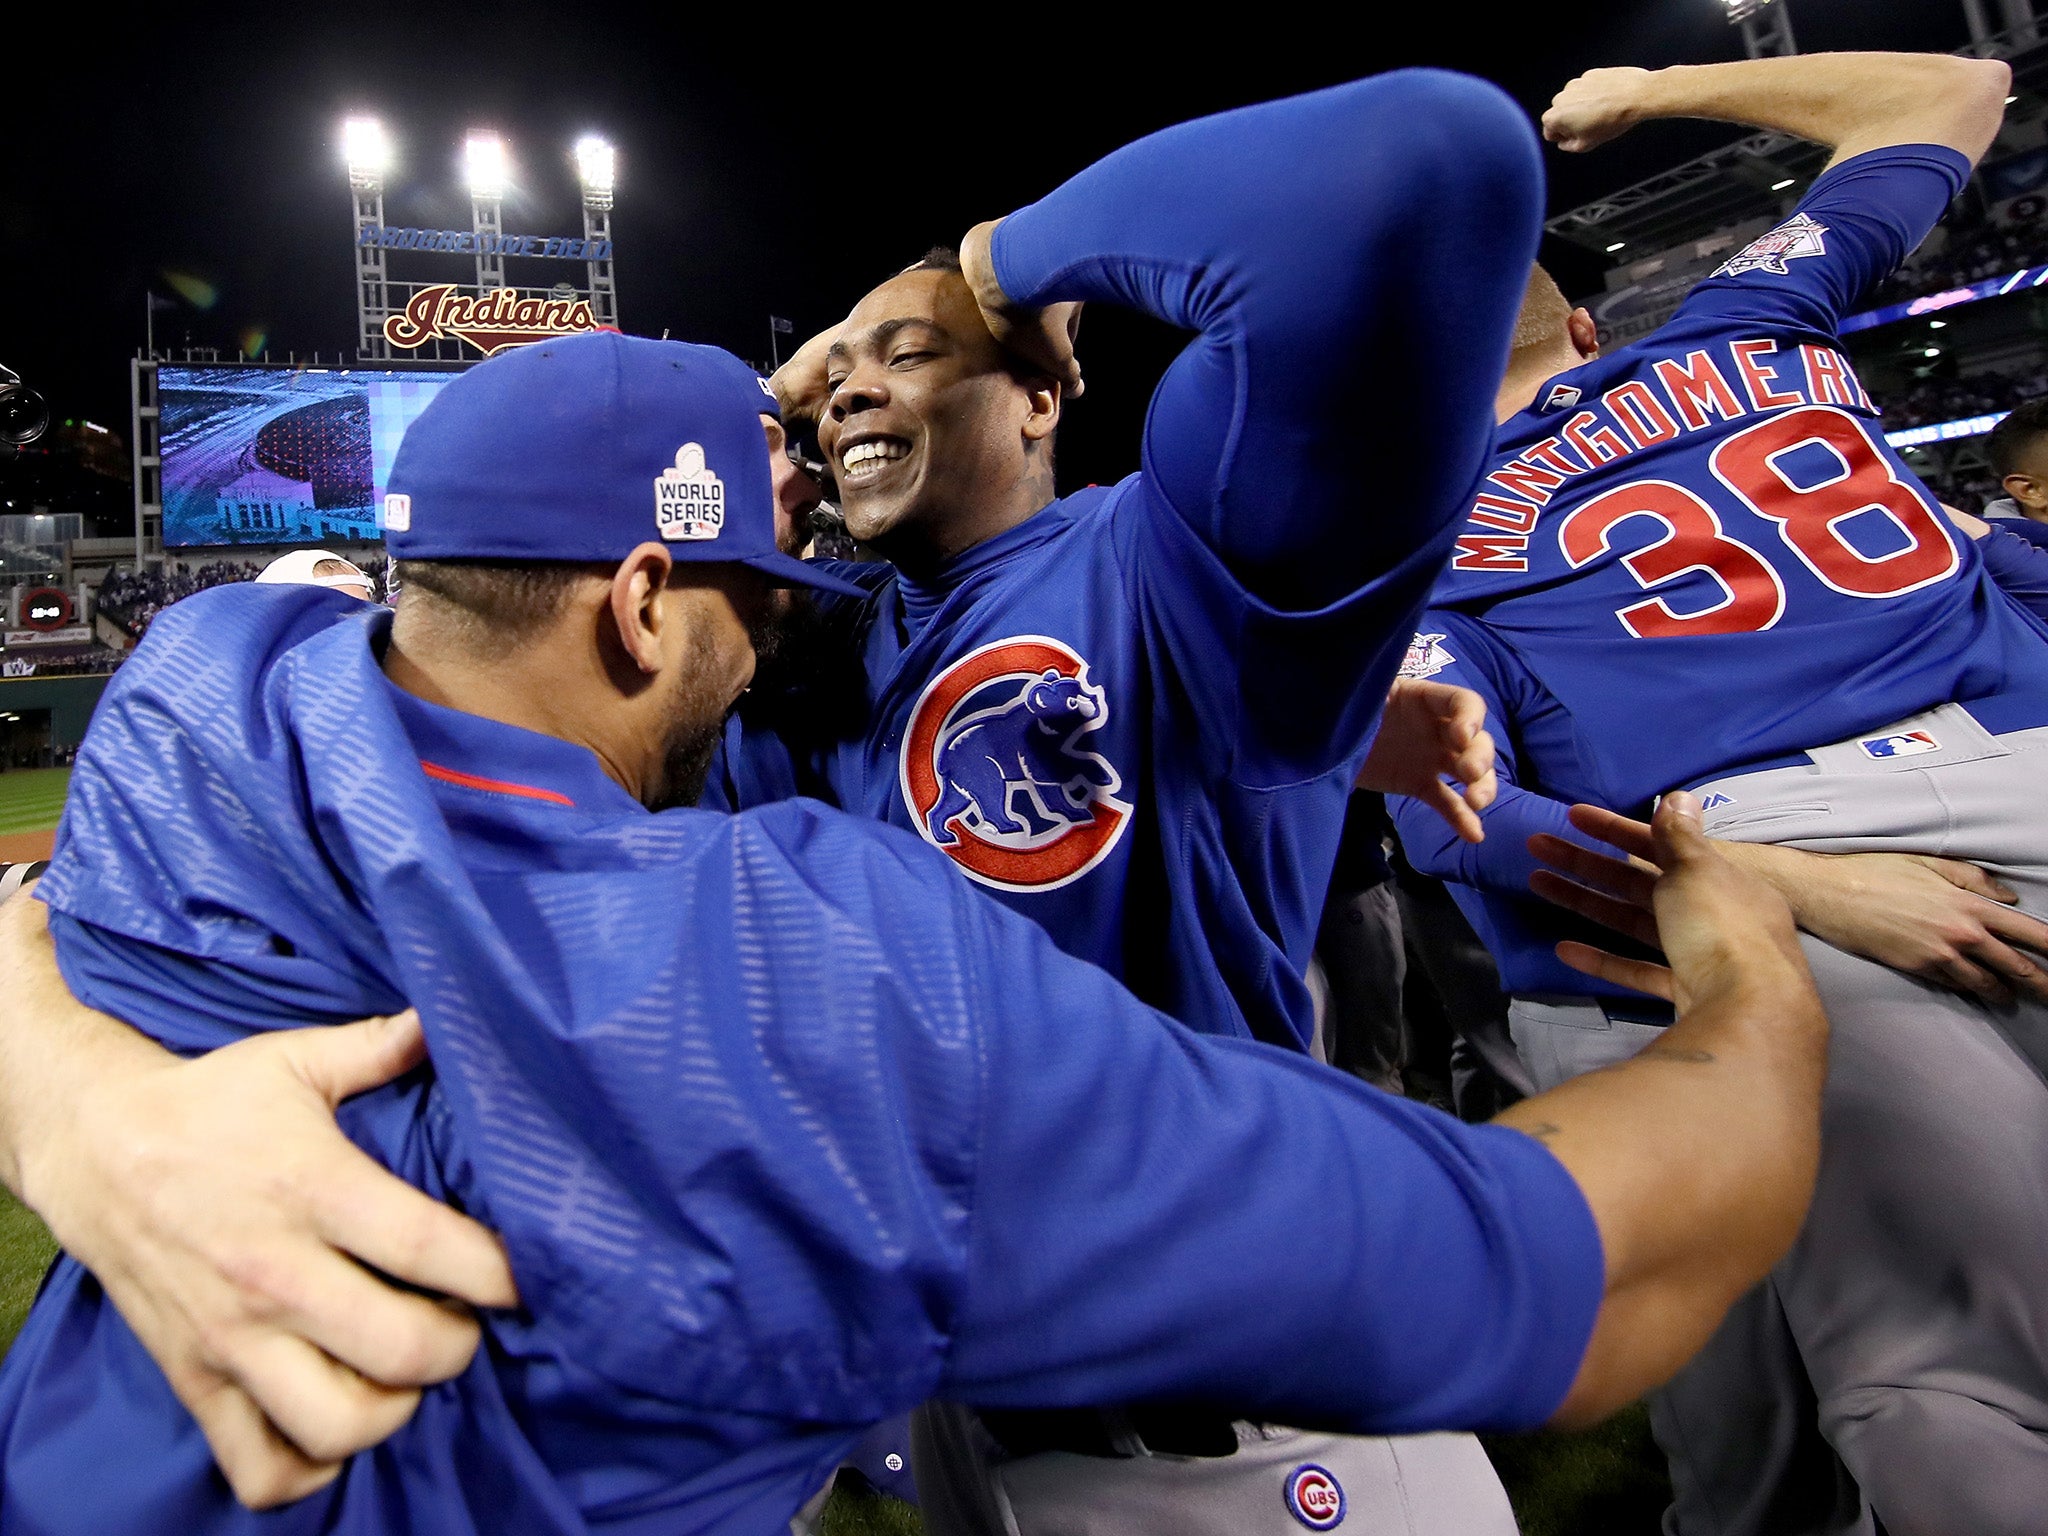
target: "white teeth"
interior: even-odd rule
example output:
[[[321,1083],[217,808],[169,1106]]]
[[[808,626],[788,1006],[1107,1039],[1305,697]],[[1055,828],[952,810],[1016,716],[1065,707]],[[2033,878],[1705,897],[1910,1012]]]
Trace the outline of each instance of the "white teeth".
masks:
[[[859,478],[876,473],[884,463],[904,457],[908,451],[908,444],[893,440],[871,440],[855,444],[846,450],[842,457],[842,472],[851,477]]]

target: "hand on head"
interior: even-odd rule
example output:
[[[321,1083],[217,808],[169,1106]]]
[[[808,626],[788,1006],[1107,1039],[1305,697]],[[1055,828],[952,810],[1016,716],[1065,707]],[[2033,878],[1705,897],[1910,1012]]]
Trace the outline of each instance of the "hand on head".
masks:
[[[1063,303],[1034,308],[1015,305],[1005,295],[992,267],[991,240],[999,220],[978,224],[966,235],[959,250],[962,271],[989,331],[1006,351],[1059,384],[1066,399],[1079,399],[1085,388],[1075,349],[1083,305],[1079,303]]]

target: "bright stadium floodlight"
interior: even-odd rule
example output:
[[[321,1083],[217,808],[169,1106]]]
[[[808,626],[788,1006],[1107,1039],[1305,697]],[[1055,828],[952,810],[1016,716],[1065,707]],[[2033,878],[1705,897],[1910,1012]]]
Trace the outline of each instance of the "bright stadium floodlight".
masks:
[[[471,133],[466,140],[465,149],[466,178],[469,190],[474,198],[495,199],[502,197],[509,181],[509,163],[504,141],[498,134],[488,131]]]
[[[575,156],[580,182],[585,192],[610,198],[615,186],[616,155],[613,146],[599,136],[591,135],[580,139],[575,146]]]
[[[379,184],[390,163],[390,143],[381,124],[376,118],[364,116],[347,119],[343,128],[344,153],[351,184],[360,187],[372,187]]]

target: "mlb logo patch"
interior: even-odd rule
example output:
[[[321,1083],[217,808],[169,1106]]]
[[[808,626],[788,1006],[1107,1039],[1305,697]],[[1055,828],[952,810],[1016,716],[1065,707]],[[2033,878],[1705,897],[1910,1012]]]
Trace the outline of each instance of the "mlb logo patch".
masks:
[[[1541,408],[1546,411],[1566,408],[1577,404],[1581,398],[1582,391],[1577,385],[1559,384],[1554,386],[1547,395]]]
[[[1312,1530],[1324,1531],[1336,1528],[1344,1518],[1346,1502],[1342,1487],[1328,1470],[1315,1464],[1302,1464],[1290,1474],[1285,1484],[1287,1509],[1303,1525]]]
[[[1774,275],[1789,275],[1786,263],[1793,259],[1824,255],[1826,227],[1801,212],[1758,238],[1714,270],[1713,277],[1732,276],[1759,270]]]
[[[1940,743],[1926,729],[1881,736],[1860,740],[1857,745],[1865,755],[1873,759],[1886,759],[1923,754],[1940,750]]]
[[[707,467],[703,446],[688,442],[676,451],[674,467],[666,470],[654,481],[656,527],[665,541],[694,541],[718,538],[723,528],[725,490],[722,480]]]
[[[383,526],[388,531],[410,531],[410,496],[402,493],[391,493],[386,495],[383,506]]]

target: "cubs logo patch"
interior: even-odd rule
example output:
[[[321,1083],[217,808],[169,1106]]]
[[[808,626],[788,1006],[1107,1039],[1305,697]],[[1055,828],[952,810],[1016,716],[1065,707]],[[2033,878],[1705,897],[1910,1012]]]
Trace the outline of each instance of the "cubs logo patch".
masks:
[[[1752,271],[1760,271],[1775,275],[1789,275],[1786,263],[1793,259],[1824,255],[1826,227],[1801,212],[1754,240],[1715,270],[1713,277],[1733,276]]]
[[[1440,645],[1446,635],[1417,633],[1411,641],[1397,675],[1404,678],[1425,679],[1433,676],[1455,662],[1455,657]]]
[[[1050,890],[1068,884],[1098,864],[1119,841],[1131,817],[1132,806],[1118,796],[1122,778],[1107,758],[1087,745],[1110,719],[1109,700],[1089,679],[1087,663],[1065,644],[1045,636],[1019,636],[988,644],[951,663],[927,686],[911,712],[899,767],[902,793],[917,832],[981,884],[1012,891]]]
[[[678,448],[673,467],[665,470],[654,481],[656,528],[664,541],[691,541],[716,539],[723,530],[725,490],[721,478],[707,466],[704,447],[692,441]]]
[[[1300,1523],[1312,1530],[1323,1531],[1332,1529],[1342,1523],[1347,1502],[1341,1486],[1329,1471],[1315,1464],[1302,1464],[1290,1474],[1284,1487],[1287,1509]]]
[[[1927,730],[1916,730],[1909,732],[1892,734],[1859,740],[1858,746],[1865,755],[1873,759],[1887,759],[1940,751],[1940,742]]]

